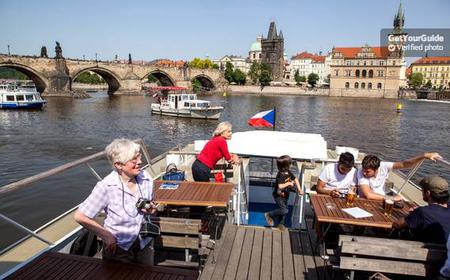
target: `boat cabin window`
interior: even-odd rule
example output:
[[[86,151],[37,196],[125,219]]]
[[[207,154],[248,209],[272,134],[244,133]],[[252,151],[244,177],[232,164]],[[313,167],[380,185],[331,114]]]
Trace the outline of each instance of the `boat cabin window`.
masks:
[[[197,103],[197,107],[202,108],[207,108],[208,107],[208,103]]]
[[[16,98],[17,101],[24,101],[25,100],[23,95],[17,95]]]
[[[189,98],[191,100],[195,100],[195,96],[194,95],[190,95]]]
[[[11,95],[7,95],[6,98],[7,101],[15,101],[14,98],[15,97]]]
[[[190,107],[190,103],[189,102],[185,102],[184,105],[184,107]]]
[[[33,99],[33,95],[26,95],[26,100],[28,101],[32,101]]]

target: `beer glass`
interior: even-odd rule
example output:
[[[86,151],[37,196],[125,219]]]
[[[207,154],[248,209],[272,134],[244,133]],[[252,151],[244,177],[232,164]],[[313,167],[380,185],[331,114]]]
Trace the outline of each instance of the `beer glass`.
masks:
[[[384,214],[387,216],[391,216],[394,205],[394,197],[392,196],[385,196],[384,203]]]
[[[355,185],[351,185],[346,195],[346,206],[348,207],[353,206],[356,196],[356,189]]]

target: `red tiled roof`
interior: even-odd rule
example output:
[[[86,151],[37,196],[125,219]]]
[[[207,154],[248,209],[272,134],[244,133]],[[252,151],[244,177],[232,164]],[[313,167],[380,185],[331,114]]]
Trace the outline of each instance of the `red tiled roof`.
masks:
[[[324,63],[326,56],[321,56],[314,54],[309,53],[305,51],[305,52],[300,53],[290,59],[294,60],[305,59],[310,59],[314,62],[319,63]]]
[[[450,64],[450,56],[444,56],[440,57],[424,57],[419,59],[411,64],[411,65],[418,64]]]
[[[312,58],[314,55],[305,51],[305,52],[300,53],[293,57],[291,58],[294,59],[303,59]]]
[[[343,54],[344,58],[358,58],[357,54],[361,52],[362,48],[363,47],[337,47],[333,49],[334,53],[338,52]],[[380,47],[370,47],[376,58],[387,58],[390,52],[389,51],[387,47],[382,46]]]
[[[312,60],[314,61],[312,62],[324,63],[325,61],[326,56],[319,56],[315,55],[316,56],[313,56]]]

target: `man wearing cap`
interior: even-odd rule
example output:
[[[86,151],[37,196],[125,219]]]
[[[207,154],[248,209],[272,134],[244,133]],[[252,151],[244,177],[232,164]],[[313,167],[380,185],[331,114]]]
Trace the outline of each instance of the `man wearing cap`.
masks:
[[[421,180],[419,184],[422,189],[423,200],[427,202],[428,206],[419,207],[415,209],[407,216],[394,223],[394,227],[401,229],[404,228],[409,228],[417,239],[424,242],[428,242],[445,244],[447,242],[450,230],[450,220],[449,195],[448,182],[444,179],[436,175],[430,175]]]

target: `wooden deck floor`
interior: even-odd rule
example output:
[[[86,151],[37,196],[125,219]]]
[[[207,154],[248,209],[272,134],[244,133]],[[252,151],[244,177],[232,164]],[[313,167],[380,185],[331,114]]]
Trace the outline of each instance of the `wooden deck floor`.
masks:
[[[221,238],[216,245],[215,249],[211,252],[204,268],[200,276],[200,280],[215,279],[282,279],[286,280],[291,279],[329,279],[328,268],[320,257],[315,257],[313,253],[313,247],[310,237],[307,232],[288,230],[281,231],[277,229],[258,227],[226,225]]]
[[[72,279],[93,279],[97,280],[104,279],[152,279],[156,280],[160,279],[169,280],[193,280],[198,278],[198,271],[170,268],[152,267],[114,262],[103,262],[102,260],[93,258],[52,252],[47,252],[42,255],[7,278],[6,279]]]

